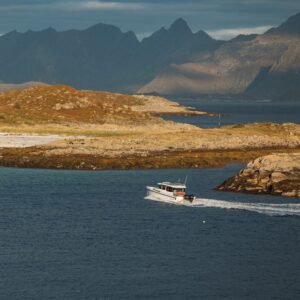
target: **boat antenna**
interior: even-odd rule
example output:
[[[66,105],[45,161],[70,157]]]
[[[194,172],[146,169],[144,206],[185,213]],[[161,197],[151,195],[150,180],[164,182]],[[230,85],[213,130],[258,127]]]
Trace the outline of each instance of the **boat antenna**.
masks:
[[[188,175],[187,177],[186,175],[184,184],[186,185],[188,179]]]

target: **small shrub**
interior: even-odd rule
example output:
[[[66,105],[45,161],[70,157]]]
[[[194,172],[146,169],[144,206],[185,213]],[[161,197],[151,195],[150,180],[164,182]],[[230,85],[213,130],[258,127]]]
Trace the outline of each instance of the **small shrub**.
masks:
[[[17,102],[14,104],[14,108],[17,109],[21,109],[21,106],[19,102]]]

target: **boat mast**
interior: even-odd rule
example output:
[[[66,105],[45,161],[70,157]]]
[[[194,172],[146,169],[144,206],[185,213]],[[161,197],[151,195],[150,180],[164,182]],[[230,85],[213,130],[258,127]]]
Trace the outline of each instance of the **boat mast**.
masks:
[[[186,185],[188,178],[188,176],[186,175],[184,184]]]

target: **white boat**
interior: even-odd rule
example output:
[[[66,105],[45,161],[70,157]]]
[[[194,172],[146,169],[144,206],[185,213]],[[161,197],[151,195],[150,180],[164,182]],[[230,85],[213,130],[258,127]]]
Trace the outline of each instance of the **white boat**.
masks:
[[[186,184],[181,183],[161,182],[162,183],[158,183],[157,187],[147,186],[147,197],[145,198],[152,200],[166,202],[175,204],[179,204],[189,201],[187,202],[192,202],[197,198],[193,195],[187,195],[186,192],[187,189]]]

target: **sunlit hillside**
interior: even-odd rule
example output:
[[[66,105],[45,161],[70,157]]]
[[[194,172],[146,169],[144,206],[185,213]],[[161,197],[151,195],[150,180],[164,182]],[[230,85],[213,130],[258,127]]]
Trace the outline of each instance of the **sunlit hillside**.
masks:
[[[62,124],[71,122],[80,123],[100,124],[107,123],[119,123],[146,122],[151,120],[152,118],[149,114],[132,110],[131,107],[144,104],[142,100],[132,96],[104,92],[86,91],[80,91],[70,87],[61,85],[54,86],[41,86],[19,91],[4,93],[0,93],[0,122],[10,124],[25,124],[32,125],[44,123],[57,123]]]

